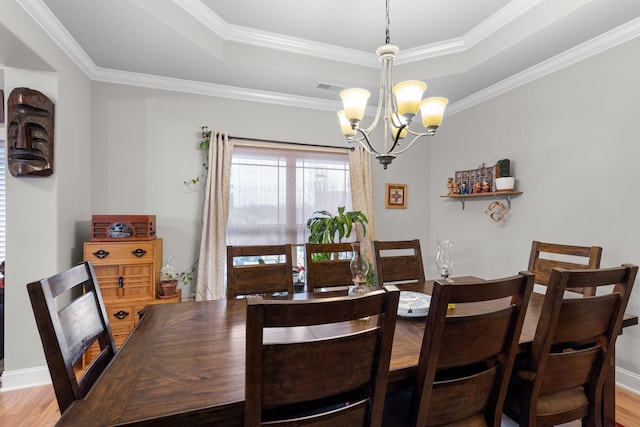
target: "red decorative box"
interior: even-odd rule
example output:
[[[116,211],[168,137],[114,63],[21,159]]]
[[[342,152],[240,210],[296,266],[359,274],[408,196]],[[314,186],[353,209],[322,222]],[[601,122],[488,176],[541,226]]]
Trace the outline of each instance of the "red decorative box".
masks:
[[[156,238],[156,222],[155,215],[92,215],[92,241],[123,241],[152,240]]]

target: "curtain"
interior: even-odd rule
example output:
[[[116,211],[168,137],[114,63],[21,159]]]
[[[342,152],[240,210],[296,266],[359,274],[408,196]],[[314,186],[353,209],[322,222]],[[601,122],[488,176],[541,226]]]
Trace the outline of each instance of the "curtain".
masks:
[[[361,251],[364,256],[372,261],[371,242],[375,240],[372,181],[371,156],[362,146],[359,145],[354,147],[353,151],[349,153],[349,163],[353,211],[360,211],[366,216],[368,220],[366,236],[362,236],[361,228],[357,226],[357,238],[362,242],[361,247]]]
[[[232,146],[226,133],[212,131],[208,154],[209,164],[205,185],[205,193],[203,205],[203,225],[198,266],[196,291],[195,300],[199,301],[225,298],[225,279],[224,275],[226,262],[226,232],[229,208],[230,174],[232,154]]]

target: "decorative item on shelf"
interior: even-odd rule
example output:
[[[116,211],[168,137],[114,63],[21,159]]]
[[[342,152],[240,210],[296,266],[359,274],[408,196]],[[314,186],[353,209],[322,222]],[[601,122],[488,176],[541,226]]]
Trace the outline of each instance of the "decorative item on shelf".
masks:
[[[352,275],[352,278],[354,285],[349,287],[348,294],[351,295],[359,295],[367,292],[367,277],[369,269],[369,263],[361,257],[360,242],[352,242],[353,255],[350,263],[350,267]]]
[[[455,182],[453,177],[448,177],[447,180],[447,185],[448,193],[449,195],[454,194],[454,192]]]
[[[491,186],[494,180],[494,167],[486,167],[484,163],[477,168],[470,170],[464,170],[456,171],[454,177],[454,181],[461,189],[459,193],[453,193],[456,194],[474,194],[490,192]]]
[[[496,192],[505,191],[513,191],[515,184],[515,180],[513,176],[511,176],[510,165],[510,159],[502,159],[497,162],[495,167],[496,171],[495,188]]]
[[[340,94],[343,103],[344,109],[338,112],[342,132],[349,142],[357,142],[368,152],[377,158],[385,170],[397,155],[404,152],[418,139],[424,136],[433,136],[442,122],[444,111],[448,102],[447,98],[435,97],[422,99],[423,92],[427,89],[427,85],[420,81],[404,81],[392,87],[392,68],[394,59],[399,50],[398,46],[390,44],[389,19],[389,0],[386,0],[386,35],[385,44],[375,51],[382,65],[381,84],[376,115],[368,128],[363,128],[360,123],[364,116],[366,104],[371,92],[364,89],[355,88],[343,90]],[[380,148],[374,147],[369,137],[376,127],[382,115],[384,125],[384,145]],[[419,132],[409,129],[410,124],[419,110],[421,113],[424,132]],[[411,134],[411,141],[407,143],[402,139]],[[356,137],[356,133],[360,133],[361,137]]]

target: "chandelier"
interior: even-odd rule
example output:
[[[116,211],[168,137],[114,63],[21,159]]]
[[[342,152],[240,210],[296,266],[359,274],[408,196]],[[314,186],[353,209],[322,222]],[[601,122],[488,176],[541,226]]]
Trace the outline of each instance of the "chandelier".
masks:
[[[441,123],[448,100],[441,97],[421,98],[427,86],[424,82],[412,80],[402,82],[392,87],[392,71],[393,61],[399,50],[398,46],[390,43],[389,22],[389,0],[386,0],[386,42],[375,51],[382,65],[380,87],[376,116],[368,127],[363,128],[361,124],[370,92],[364,89],[356,88],[347,89],[340,92],[344,109],[338,112],[342,132],[346,137],[348,142],[359,142],[365,150],[376,157],[385,169],[395,159],[397,155],[407,150],[415,141],[424,136],[433,136]],[[380,149],[376,149],[371,142],[370,135],[375,129],[382,115],[384,123],[384,146]],[[421,111],[422,123],[424,128],[422,132],[415,131],[409,128],[414,116]]]

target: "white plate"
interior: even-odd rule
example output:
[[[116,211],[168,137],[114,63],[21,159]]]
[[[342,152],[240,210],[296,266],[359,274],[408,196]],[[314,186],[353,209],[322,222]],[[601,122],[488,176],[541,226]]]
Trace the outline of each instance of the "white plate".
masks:
[[[410,291],[401,291],[398,306],[398,316],[407,317],[422,317],[427,316],[431,298],[429,295],[423,293]]]

